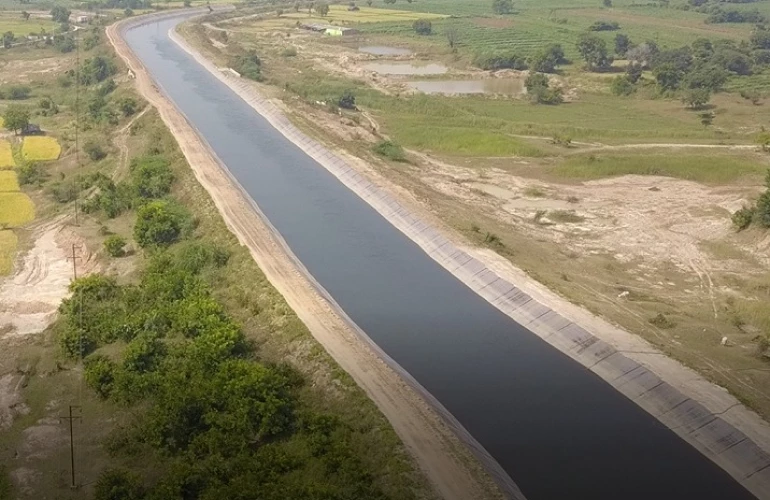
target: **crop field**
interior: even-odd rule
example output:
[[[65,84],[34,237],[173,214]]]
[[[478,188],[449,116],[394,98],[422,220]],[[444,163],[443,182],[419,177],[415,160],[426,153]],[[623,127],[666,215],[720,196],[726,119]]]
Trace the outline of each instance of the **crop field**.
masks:
[[[7,275],[11,270],[16,249],[18,243],[16,235],[10,230],[0,230],[0,276]]]
[[[51,137],[25,137],[23,142],[22,151],[23,157],[28,160],[35,161],[41,161],[54,160],[58,158],[61,152],[61,148],[57,140]]]
[[[11,145],[9,141],[0,139],[0,169],[11,168],[15,166],[15,162],[13,157]]]
[[[34,207],[32,201],[25,193],[17,192],[0,192],[0,227],[10,228],[19,227],[33,220],[34,216]]]
[[[322,17],[317,15],[307,16],[307,10],[302,9],[298,12],[291,12],[283,14],[282,17],[308,22],[323,23],[338,23],[350,24],[355,23],[412,22],[418,19],[441,19],[448,16],[442,14],[419,12],[413,12],[402,10],[398,10],[362,7],[357,11],[348,11],[346,6],[331,5],[328,15]]]
[[[16,172],[8,170],[4,171],[0,171],[0,192],[19,191],[20,189]]]

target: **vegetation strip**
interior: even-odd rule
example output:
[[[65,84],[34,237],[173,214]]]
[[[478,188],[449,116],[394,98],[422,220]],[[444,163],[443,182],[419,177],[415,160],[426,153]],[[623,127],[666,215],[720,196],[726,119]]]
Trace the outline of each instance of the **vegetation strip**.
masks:
[[[770,492],[770,457],[765,450],[768,446],[767,437],[761,434],[767,426],[754,414],[743,408],[743,414],[736,418],[729,414],[717,419],[725,424],[702,429],[700,420],[740,404],[716,386],[709,385],[708,398],[697,396],[703,388],[695,386],[706,382],[698,377],[697,384],[684,382],[688,377],[663,383],[658,391],[652,391],[643,398],[627,390],[634,386],[621,388],[625,383],[620,366],[626,364],[637,365],[632,354],[622,354],[571,322],[555,331],[549,323],[540,320],[546,311],[535,301],[522,309],[505,296],[519,290],[489,270],[480,262],[454,247],[450,242],[431,229],[415,230],[415,216],[401,217],[397,212],[407,213],[395,200],[367,182],[354,183],[350,178],[355,170],[314,141],[310,140],[286,121],[282,114],[264,99],[252,85],[220,71],[172,32],[172,38],[218,78],[226,83],[288,138],[304,149],[312,157],[327,168],[352,190],[358,194],[403,232],[417,243],[438,262],[501,310],[606,380],[726,470],[747,488],[761,496]],[[714,446],[721,438],[740,428],[753,439],[747,439],[746,448],[727,453]],[[682,396],[676,400],[692,409],[692,413],[668,413],[667,395],[681,391],[693,397]],[[745,460],[750,456],[759,456],[758,466]],[[541,312],[534,317],[528,311],[538,305]],[[463,256],[463,262],[448,258],[453,254]],[[714,401],[719,401],[719,408],[707,408],[703,405],[713,406]]]

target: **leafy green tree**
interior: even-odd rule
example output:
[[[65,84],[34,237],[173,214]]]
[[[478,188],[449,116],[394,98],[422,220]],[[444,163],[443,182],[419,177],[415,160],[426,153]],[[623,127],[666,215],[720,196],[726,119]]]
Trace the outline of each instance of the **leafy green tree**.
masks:
[[[160,198],[166,195],[170,192],[172,184],[174,180],[174,175],[170,168],[170,164],[166,158],[160,155],[147,155],[133,159],[130,165],[131,181],[138,197],[147,199]]]
[[[125,239],[118,235],[111,235],[105,239],[104,243],[104,247],[108,254],[112,257],[121,257],[125,255],[125,247],[127,243]]]
[[[101,145],[94,141],[87,141],[83,146],[84,151],[92,161],[97,161],[102,159],[107,156],[107,152],[105,152]]]
[[[709,90],[704,88],[700,88],[696,89],[687,89],[681,99],[686,106],[692,109],[699,109],[706,105],[710,101],[711,94]]]
[[[96,56],[92,58],[86,59],[82,66],[80,73],[80,79],[82,84],[86,85],[90,85],[101,82],[105,80],[116,73],[117,68],[112,59],[104,56]]]
[[[145,497],[145,491],[138,477],[122,469],[108,469],[101,474],[94,488],[94,500],[143,500]]]
[[[4,127],[9,130],[14,132],[16,134],[23,132],[29,124],[30,120],[30,112],[27,107],[15,104],[12,104],[7,106],[3,112]]]
[[[6,50],[7,49],[11,47],[14,41],[15,37],[13,32],[12,31],[8,31],[4,33],[3,32],[2,39],[3,46]]]
[[[432,31],[432,24],[429,20],[423,19],[419,19],[414,21],[413,26],[415,32],[420,35],[430,35]]]
[[[70,10],[65,7],[60,5],[56,5],[51,9],[50,13],[53,21],[62,24],[68,24],[71,13]]]
[[[529,67],[534,71],[544,73],[555,73],[557,65],[565,62],[564,53],[562,47],[556,43],[542,49],[529,59]]]
[[[159,246],[166,246],[180,239],[188,222],[189,217],[181,207],[168,201],[160,200],[150,202],[140,208],[137,213],[137,218],[134,229],[134,238],[141,248]]]
[[[525,81],[525,86],[532,102],[540,104],[560,104],[563,100],[562,94],[560,88],[549,88],[549,80],[547,76],[541,73],[531,73]]]
[[[513,13],[514,4],[512,0],[493,0],[492,9],[494,13],[500,15],[504,15]]]
[[[614,95],[621,96],[625,96],[629,95],[635,91],[633,84],[627,75],[621,75],[616,77],[612,80],[611,87],[611,91]]]
[[[711,65],[702,65],[689,72],[684,78],[684,87],[691,89],[702,88],[710,90],[708,91],[716,92],[722,89],[729,76],[725,70],[719,67]]]
[[[349,109],[353,110],[356,109],[356,101],[355,96],[351,90],[347,89],[343,93],[341,97],[339,98],[338,103],[339,107],[345,109]]]
[[[683,73],[671,64],[665,64],[655,68],[653,72],[660,91],[671,91],[677,89],[683,77]]]
[[[131,97],[127,97],[119,100],[118,106],[122,113],[124,117],[129,117],[136,113],[138,105],[135,99]]]
[[[638,82],[642,76],[643,70],[641,65],[630,62],[626,68],[625,72],[628,79],[633,85]]]
[[[613,58],[608,53],[605,40],[595,35],[588,33],[582,33],[578,39],[577,46],[578,51],[586,62],[589,70],[605,70],[612,66]]]
[[[100,398],[104,399],[108,399],[111,394],[115,377],[116,364],[105,356],[94,354],[85,359],[84,366],[84,377],[87,384],[96,391]]]
[[[67,53],[72,52],[75,48],[75,41],[73,36],[69,34],[58,34],[54,36],[53,43],[54,47],[62,53]]]
[[[627,35],[623,34],[617,34],[614,39],[615,49],[615,53],[623,58],[631,47],[631,43],[630,39]]]

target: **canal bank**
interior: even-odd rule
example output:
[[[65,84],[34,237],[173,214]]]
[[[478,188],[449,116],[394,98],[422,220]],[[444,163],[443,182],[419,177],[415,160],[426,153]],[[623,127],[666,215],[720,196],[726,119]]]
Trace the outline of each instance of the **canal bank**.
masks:
[[[722,465],[735,464],[731,474],[754,489],[763,475],[761,452],[743,464],[736,460],[751,456],[753,440],[735,433],[733,443],[721,441],[728,423],[610,345],[549,310],[457,248],[320,145],[303,136],[245,82],[221,74],[209,64],[208,74],[164,38],[174,23],[157,24],[129,40],[161,86],[206,139],[237,180],[264,211],[311,274],[369,336],[447,408],[520,485],[530,498],[590,497],[595,498],[742,498],[724,474],[658,423],[663,422]],[[653,418],[553,347],[582,363],[659,419]],[[226,83],[271,122],[272,127],[257,115],[243,110],[244,104],[213,78]],[[333,179],[306,156],[312,156],[338,177]],[[485,298],[487,302],[461,285],[439,264]],[[367,205],[338,184],[340,180],[367,201]],[[402,232],[397,232],[378,215],[382,214]],[[595,471],[602,471],[604,481],[596,482]],[[292,138],[292,145],[271,127]],[[293,145],[300,144],[306,155]]]

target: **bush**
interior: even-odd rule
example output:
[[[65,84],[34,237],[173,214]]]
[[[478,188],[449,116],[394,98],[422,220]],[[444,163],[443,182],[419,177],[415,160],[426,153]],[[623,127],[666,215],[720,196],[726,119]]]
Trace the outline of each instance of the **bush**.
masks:
[[[473,63],[476,66],[484,70],[493,70],[506,69],[523,70],[527,68],[526,59],[513,53],[491,52],[479,52],[474,56]]]
[[[87,358],[84,363],[84,377],[87,385],[96,391],[100,398],[104,399],[108,399],[112,391],[113,384],[115,377],[116,364],[103,355],[92,355]]]
[[[97,161],[102,159],[106,157],[107,153],[102,149],[101,145],[93,141],[89,141],[84,144],[83,149],[84,151],[92,161]]]
[[[190,217],[185,208],[169,201],[160,200],[147,203],[138,210],[134,231],[134,238],[138,244],[142,248],[167,246],[179,240],[183,235],[190,222]]]
[[[661,312],[654,317],[648,320],[650,323],[657,327],[661,329],[668,329],[673,328],[676,324]]]
[[[353,110],[357,109],[356,106],[356,100],[354,95],[351,90],[345,90],[342,95],[338,100],[338,104],[340,108]]]
[[[101,474],[94,488],[93,500],[141,500],[145,498],[145,494],[144,489],[139,478],[121,469],[109,469]]]
[[[754,215],[754,208],[744,206],[733,214],[731,218],[733,224],[739,232],[747,228],[751,225]]]
[[[620,29],[620,25],[616,22],[600,21],[596,21],[589,27],[589,31],[614,31]]]
[[[172,184],[174,180],[174,175],[170,168],[170,164],[166,158],[160,155],[149,155],[133,159],[130,166],[131,180],[137,196],[147,199],[160,198],[166,195],[170,192]]]
[[[229,65],[243,76],[256,81],[262,81],[263,79],[261,72],[261,60],[254,50],[250,50],[245,53],[237,56],[232,59]]]
[[[525,81],[525,86],[532,102],[540,104],[546,104],[553,105],[561,103],[563,99],[561,88],[549,88],[549,80],[547,76],[541,73],[531,73]]]
[[[428,20],[423,19],[419,19],[413,22],[413,28],[416,33],[420,35],[430,35],[432,31],[432,23]]]
[[[45,171],[37,162],[25,162],[16,168],[19,183],[23,185],[40,184],[46,179]]]
[[[30,97],[31,91],[30,87],[23,85],[13,85],[0,90],[0,99],[17,100],[24,100]]]
[[[136,113],[138,105],[135,99],[130,97],[126,97],[119,101],[118,106],[122,113],[124,117],[128,117]]]
[[[634,92],[634,86],[627,75],[618,76],[613,79],[611,85],[611,91],[614,95],[619,96],[627,96]]]
[[[373,147],[373,151],[378,155],[393,161],[404,162],[406,161],[406,156],[404,150],[398,143],[388,140],[383,140]]]
[[[125,255],[125,247],[127,243],[125,239],[118,235],[112,235],[105,239],[104,243],[104,247],[108,254],[112,257],[121,257]]]
[[[297,55],[297,51],[295,47],[287,47],[289,48],[285,48],[282,52],[282,56],[285,57],[296,57]]]

